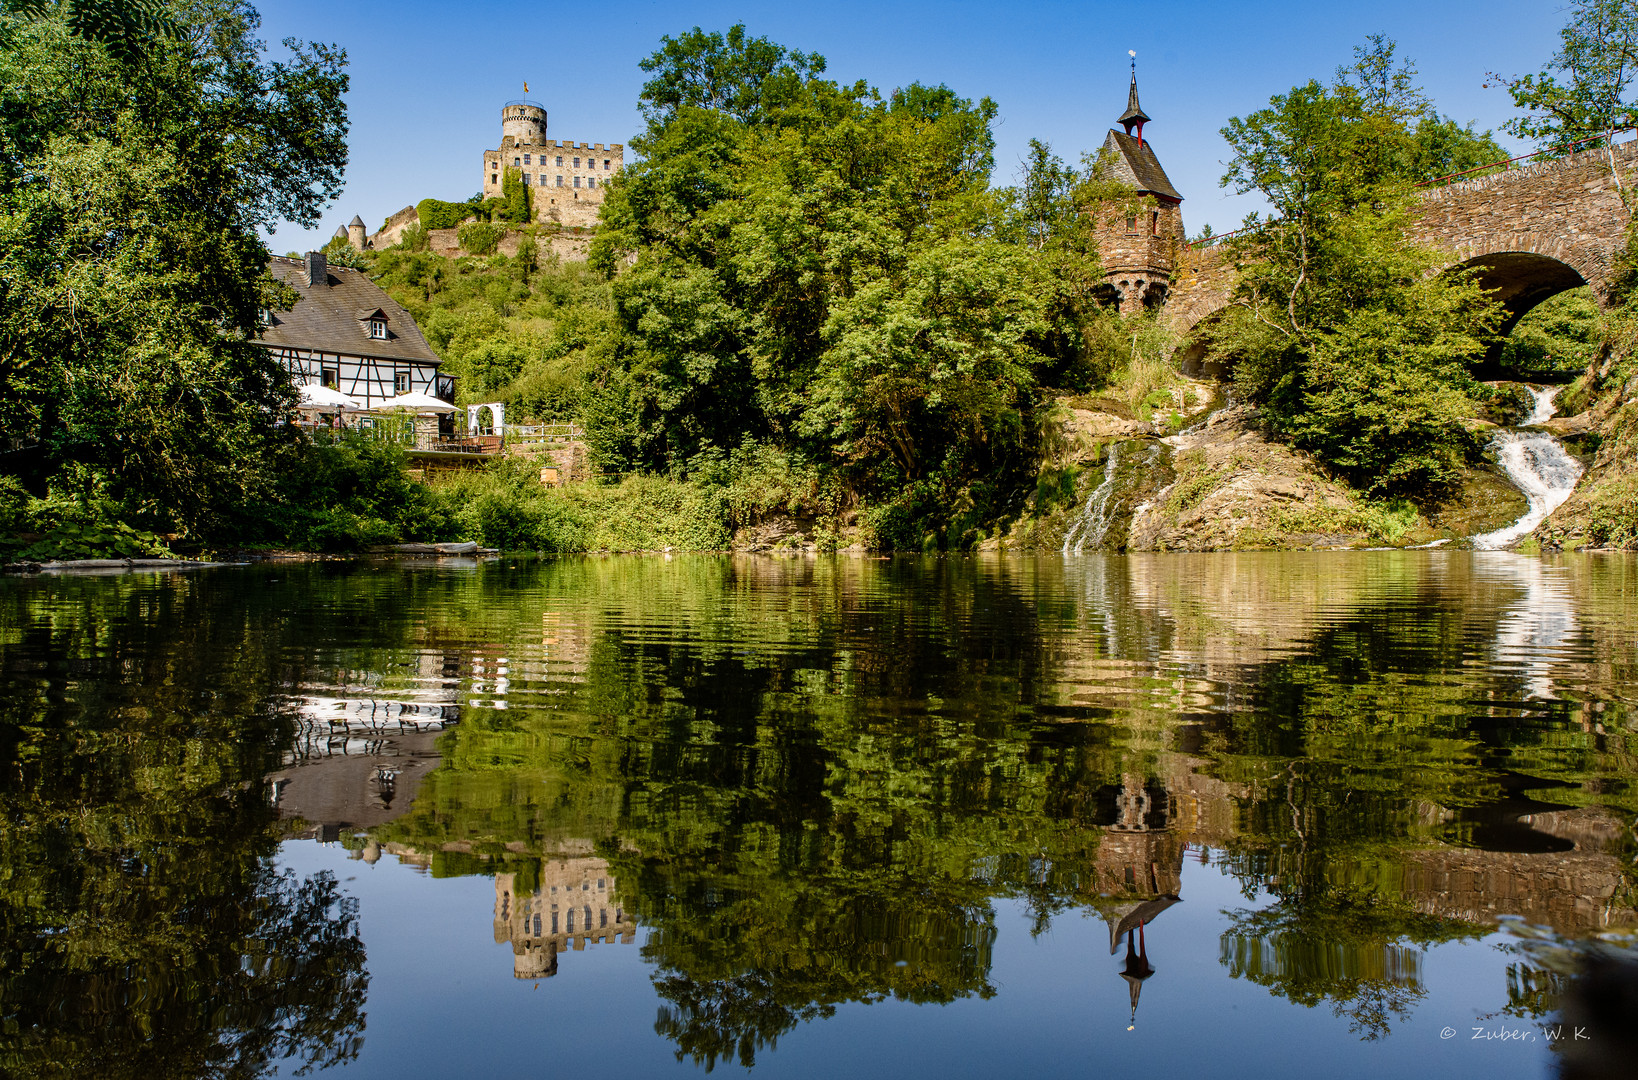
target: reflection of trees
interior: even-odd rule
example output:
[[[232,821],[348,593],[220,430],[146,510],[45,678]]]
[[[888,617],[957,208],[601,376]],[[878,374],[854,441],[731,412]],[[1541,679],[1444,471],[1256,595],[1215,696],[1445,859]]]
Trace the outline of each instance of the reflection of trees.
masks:
[[[1235,978],[1244,978],[1294,1002],[1311,1007],[1325,1002],[1364,1039],[1373,1040],[1388,1034],[1393,1021],[1403,1020],[1426,993],[1422,978],[1422,950],[1417,947],[1481,934],[1479,927],[1414,912],[1408,904],[1347,888],[1325,888],[1306,892],[1263,909],[1228,912],[1231,924],[1221,937],[1221,961]]]
[[[1571,704],[1552,701],[1519,718],[1509,677],[1471,670],[1474,648],[1488,648],[1503,587],[1471,600],[1472,581],[1416,556],[1371,563],[1387,576],[1352,578],[1340,601],[1328,577],[1338,563],[1267,558],[1212,563],[1203,583],[1169,571],[1150,583],[1177,587],[1161,606],[1132,592],[1148,559],[1106,565],[1093,590],[1081,590],[1071,564],[780,562],[746,559],[557,563],[534,570],[545,613],[507,602],[485,617],[504,622],[513,674],[508,710],[464,715],[411,813],[376,834],[431,853],[434,873],[518,871],[569,838],[594,841],[620,884],[620,903],[650,931],[646,953],[667,1006],[657,1024],[687,1057],[745,1061],[805,1017],[889,995],[931,1002],[987,993],[994,898],[1024,898],[1042,930],[1056,911],[1092,905],[1112,917],[1173,892],[1184,845],[1210,844],[1251,896],[1268,889],[1277,907],[1240,916],[1241,974],[1305,1003],[1331,1002],[1366,1034],[1379,1034],[1421,995],[1419,945],[1474,933],[1472,925],[1413,914],[1438,898],[1408,895],[1406,854],[1491,842],[1499,800],[1517,817],[1514,773],[1572,783],[1633,772],[1621,735],[1564,745]],[[560,669],[531,684],[519,644],[533,634]],[[479,611],[491,585],[478,578],[447,609]],[[1125,817],[1145,806],[1169,818],[1137,831]],[[1273,635],[1263,648],[1227,647],[1222,635]]]
[[[235,1001],[232,957],[294,954],[306,980],[311,1024],[256,1013],[264,989],[246,983],[245,1020],[187,1012],[197,997],[120,1028],[44,1019],[89,1048],[177,1019],[170,1053],[255,1061],[269,1022],[300,1039],[330,1023],[339,1047],[358,1034],[350,1003],[363,990],[346,911],[330,903],[323,911],[336,933],[304,960],[277,928],[325,901],[267,877],[262,861],[273,848],[260,796],[239,788],[271,767],[289,731],[264,704],[272,687],[297,694],[322,657],[328,683],[401,690],[423,674],[411,661],[422,651],[459,661],[434,674],[482,673],[484,700],[438,744],[444,764],[421,787],[414,809],[376,834],[429,853],[433,873],[514,872],[527,892],[542,856],[589,840],[647,930],[656,986],[668,998],[659,1027],[700,1060],[735,1060],[842,1001],[943,1000],[988,993],[993,904],[999,896],[1025,900],[1039,929],[1058,911],[1094,905],[1113,918],[1174,890],[1153,868],[1175,875],[1185,846],[1225,851],[1217,863],[1255,892],[1278,897],[1278,910],[1240,928],[1290,965],[1268,982],[1391,1023],[1406,981],[1352,986],[1424,940],[1325,922],[1327,899],[1337,889],[1378,896],[1377,916],[1406,899],[1438,911],[1437,888],[1409,882],[1417,858],[1491,845],[1521,812],[1538,818],[1545,779],[1554,805],[1635,808],[1629,714],[1630,648],[1588,677],[1600,701],[1536,701],[1522,716],[1518,679],[1472,667],[1507,596],[1473,598],[1471,582],[1416,554],[1370,563],[1389,578],[1348,577],[1318,557],[1201,558],[1196,579],[1148,557],[1098,564],[1096,582],[1070,562],[574,558],[467,574],[385,572],[327,565],[216,578],[5,584],[0,625],[22,636],[1,638],[10,692],[0,701],[0,894],[8,952],[0,996],[127,963],[172,997],[193,989]],[[1300,929],[1313,943],[1354,932],[1352,960],[1280,951]],[[1614,600],[1587,625],[1618,626],[1631,583],[1597,583]],[[1169,825],[1125,832],[1123,809],[1168,809]],[[1624,829],[1611,846],[1625,864],[1633,847]]]
[[[185,1077],[258,1075],[283,1057],[318,1068],[354,1056],[361,1041],[366,975],[354,908],[325,874],[306,881],[274,872],[275,820],[259,779],[276,764],[292,725],[268,704],[278,661],[294,627],[275,605],[192,578],[27,582],[0,592],[0,623],[15,634],[0,650],[0,939],[0,1071],[9,1076]]]

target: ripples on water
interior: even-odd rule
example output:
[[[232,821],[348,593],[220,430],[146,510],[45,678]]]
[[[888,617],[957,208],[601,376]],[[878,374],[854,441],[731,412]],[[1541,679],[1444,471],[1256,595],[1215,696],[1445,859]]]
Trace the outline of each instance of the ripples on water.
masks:
[[[1542,1076],[1553,1057],[1542,1036],[1586,938],[1633,923],[1634,562],[1628,557],[1533,559],[1500,552],[1384,552],[966,560],[579,559],[466,566],[261,566],[198,575],[0,581],[0,649],[6,685],[6,929],[0,1068],[23,1076],[67,1068],[186,1075],[304,1060],[364,1075],[422,1075],[525,1066],[542,1019],[591,1010],[625,1049],[574,1050],[554,1036],[554,1061],[621,1074],[745,1065],[790,1074],[1054,1072],[1169,1066],[1223,1076],[1224,1052],[1258,1076],[1296,1074],[1275,1042],[1378,1072]],[[1475,1023],[1538,1032],[1534,1043],[1466,1038]],[[1548,930],[1498,935],[1512,917]]]

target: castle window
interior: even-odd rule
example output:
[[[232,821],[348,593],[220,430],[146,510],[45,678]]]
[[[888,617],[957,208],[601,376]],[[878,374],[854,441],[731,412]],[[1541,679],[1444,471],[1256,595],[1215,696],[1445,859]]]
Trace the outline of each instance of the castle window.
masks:
[[[606,172],[610,169],[610,159],[604,159],[603,163],[603,167]]]
[[[530,184],[530,178],[531,174],[523,173],[521,175],[522,183],[526,185]]]
[[[555,164],[560,167],[564,164],[564,159],[562,155],[557,155],[555,160]]]
[[[1151,212],[1151,236],[1158,236],[1158,211]]]
[[[581,177],[575,176],[573,179],[573,186],[578,189],[581,185]]]
[[[595,188],[597,182],[595,177],[587,177],[587,188]]]
[[[1126,223],[1126,228],[1129,233],[1136,233],[1137,229],[1137,219],[1135,215],[1127,216]]]
[[[580,168],[581,164],[581,160],[577,155],[573,160],[573,164],[574,168]]]
[[[523,154],[523,164],[527,165],[532,163],[530,154]]]
[[[520,166],[521,163],[519,158],[515,157],[513,163],[515,167]]]
[[[564,187],[564,177],[561,175],[556,175],[556,187]]]
[[[369,322],[369,335],[372,339],[383,340],[387,339],[387,325],[385,320],[377,319],[371,319]]]

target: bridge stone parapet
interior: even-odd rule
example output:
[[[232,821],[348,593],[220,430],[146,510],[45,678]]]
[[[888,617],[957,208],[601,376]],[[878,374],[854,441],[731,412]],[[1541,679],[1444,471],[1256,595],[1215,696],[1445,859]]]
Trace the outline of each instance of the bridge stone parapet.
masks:
[[[1503,331],[1531,308],[1558,292],[1589,285],[1601,305],[1608,301],[1625,243],[1630,216],[1622,197],[1622,184],[1631,187],[1638,162],[1638,140],[1519,166],[1424,190],[1408,233],[1414,242],[1448,253],[1447,267],[1476,266],[1481,284],[1493,290],[1507,311]],[[1185,250],[1174,273],[1165,314],[1168,325],[1185,337],[1206,318],[1227,305],[1234,283],[1234,266],[1222,248]]]

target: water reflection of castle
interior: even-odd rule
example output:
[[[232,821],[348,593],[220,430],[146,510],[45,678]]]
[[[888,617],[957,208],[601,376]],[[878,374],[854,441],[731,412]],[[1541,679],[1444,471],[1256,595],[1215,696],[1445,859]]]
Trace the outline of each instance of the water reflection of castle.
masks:
[[[1472,847],[1435,842],[1404,847],[1391,864],[1316,851],[1332,884],[1363,886],[1418,913],[1482,925],[1515,915],[1568,931],[1588,931],[1634,922],[1638,914],[1621,902],[1622,869],[1610,849],[1618,844],[1625,826],[1606,810],[1553,807],[1513,792],[1484,807],[1456,811],[1424,804],[1416,811],[1429,828],[1465,829]],[[1216,850],[1229,866],[1258,861],[1271,890],[1307,858],[1301,850],[1258,846],[1240,819],[1258,799],[1255,790],[1206,776],[1206,763],[1183,755],[1163,754],[1157,777],[1126,773],[1103,791],[1102,832],[1083,894],[1109,924],[1111,956],[1126,950],[1118,975],[1129,984],[1133,1024],[1143,984],[1158,972],[1146,949],[1155,919],[1180,900],[1183,860],[1193,852],[1203,860]],[[1225,934],[1221,960],[1238,976],[1275,980],[1320,972],[1341,979],[1369,980],[1413,988],[1422,984],[1422,948],[1394,940],[1343,942],[1313,940],[1272,928],[1264,934]]]
[[[512,943],[514,976],[523,980],[549,977],[557,973],[558,953],[566,949],[581,950],[588,943],[633,943],[637,924],[614,899],[614,883],[606,860],[590,857],[545,861],[541,864],[538,887],[531,894],[518,893],[516,873],[504,873],[495,875],[494,935],[496,943]]]
[[[1186,844],[1180,827],[1190,800],[1173,798],[1164,785],[1127,772],[1113,792],[1113,817],[1100,839],[1094,864],[1096,879],[1093,886],[1100,897],[1092,902],[1109,924],[1111,956],[1117,953],[1124,942],[1126,953],[1120,975],[1128,984],[1131,1010],[1129,1022],[1134,1026],[1143,983],[1157,973],[1148,958],[1146,938],[1149,924],[1165,910],[1180,901],[1181,873]]]

